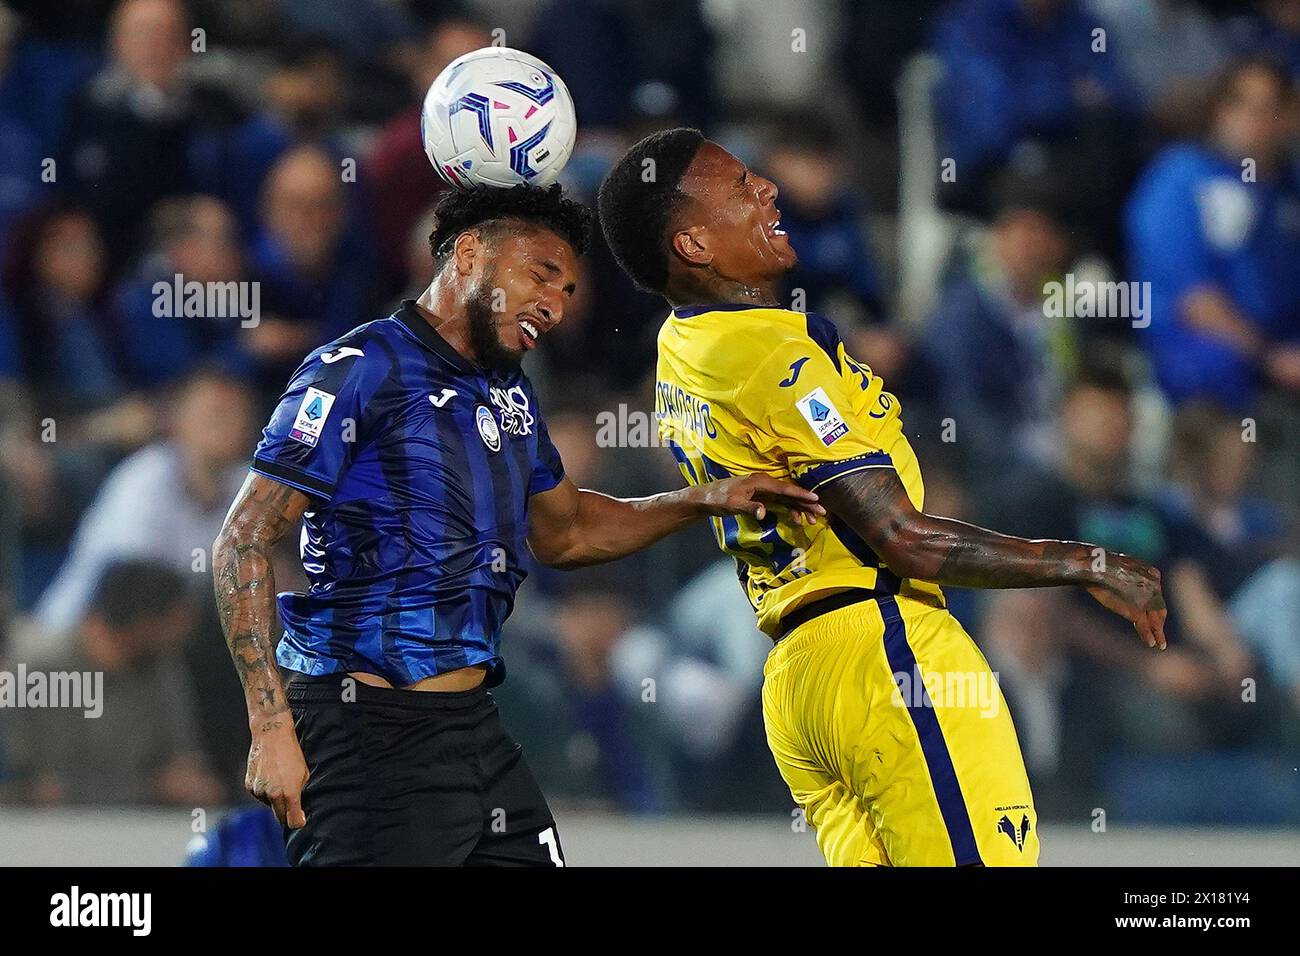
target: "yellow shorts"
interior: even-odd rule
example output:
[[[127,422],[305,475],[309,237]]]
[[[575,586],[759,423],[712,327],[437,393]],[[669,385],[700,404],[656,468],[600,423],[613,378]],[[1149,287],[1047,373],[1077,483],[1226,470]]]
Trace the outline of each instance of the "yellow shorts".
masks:
[[[797,627],[775,646],[766,663],[762,698],[768,742],[781,773],[815,833],[829,865],[950,866],[954,865],[1033,866],[1038,856],[1037,820],[1014,726],[994,674],[970,637],[945,609],[900,595],[859,602],[816,617]]]

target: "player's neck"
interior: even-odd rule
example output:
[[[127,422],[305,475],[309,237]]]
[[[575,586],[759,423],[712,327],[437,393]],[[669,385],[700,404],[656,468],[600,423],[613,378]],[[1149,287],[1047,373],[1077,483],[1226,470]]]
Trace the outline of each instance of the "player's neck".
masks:
[[[463,307],[459,307],[454,297],[435,280],[416,300],[416,309],[424,320],[428,322],[455,351],[470,362],[478,363],[477,355],[470,338],[468,314]]]
[[[664,293],[665,297],[674,308],[686,306],[711,305],[744,305],[780,307],[775,281],[762,281],[755,283],[747,283],[715,276],[699,279],[691,275],[675,276]]]

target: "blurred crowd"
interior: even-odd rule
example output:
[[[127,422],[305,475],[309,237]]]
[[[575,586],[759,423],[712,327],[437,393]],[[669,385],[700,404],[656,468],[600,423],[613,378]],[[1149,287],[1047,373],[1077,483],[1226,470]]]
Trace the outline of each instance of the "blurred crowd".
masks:
[[[0,667],[104,672],[105,716],[0,709],[0,796],[22,803],[216,803],[239,798],[248,738],[241,694],[212,607],[209,550],[275,398],[304,354],[421,289],[429,280],[430,207],[443,187],[421,150],[418,120],[423,91],[452,58],[497,41],[539,55],[564,77],[577,103],[580,139],[561,181],[588,202],[613,159],[640,134],[669,125],[698,125],[778,184],[784,224],[801,259],[787,286],[792,306],[822,313],[898,396],[926,474],[927,508],[1019,535],[1086,539],[1161,566],[1170,604],[1170,650],[1157,656],[1085,595],[1061,590],[949,594],[951,604],[1001,676],[1044,814],[1080,816],[1100,806],[1124,821],[1300,823],[1300,549],[1300,95],[1300,0],[771,0],[31,0],[0,1]],[[757,693],[768,648],[730,566],[702,526],[628,560],[578,573],[533,569],[505,638],[509,678],[495,695],[554,802],[631,812],[787,812],[791,802],[766,750]],[[527,360],[554,440],[576,484],[635,495],[680,485],[672,457],[652,439],[609,441],[599,416],[649,416],[660,301],[635,291],[598,240],[567,318]],[[938,65],[929,93],[936,212],[956,235],[922,316],[898,310],[898,178],[906,162],[897,84],[918,56]],[[155,283],[257,282],[258,322],[194,307],[159,309]],[[1125,315],[1045,308],[1050,283],[1138,282]],[[295,540],[278,560],[277,585],[301,587]]]

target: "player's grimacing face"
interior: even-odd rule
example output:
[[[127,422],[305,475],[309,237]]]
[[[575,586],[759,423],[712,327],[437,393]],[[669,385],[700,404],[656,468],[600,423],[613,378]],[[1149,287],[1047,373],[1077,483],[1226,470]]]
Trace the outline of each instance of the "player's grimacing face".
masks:
[[[477,291],[481,306],[486,306],[496,341],[490,355],[479,355],[486,364],[518,363],[524,353],[536,347],[542,337],[560,323],[576,288],[578,266],[575,254],[567,241],[548,229],[526,228],[503,235],[495,244],[494,253],[488,257]],[[487,322],[488,316],[484,315],[479,322]]]
[[[682,179],[680,188],[691,201],[688,217],[701,218],[702,239],[707,245],[713,270],[725,278],[741,281],[769,280],[789,272],[797,263],[797,256],[780,224],[780,212],[776,205],[779,190],[773,182],[749,170],[744,163],[715,143],[707,142],[700,147]]]

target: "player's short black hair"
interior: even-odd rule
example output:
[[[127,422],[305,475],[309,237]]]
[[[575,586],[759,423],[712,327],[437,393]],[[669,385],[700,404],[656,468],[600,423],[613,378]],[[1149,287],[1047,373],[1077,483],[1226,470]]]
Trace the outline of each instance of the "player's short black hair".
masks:
[[[680,180],[706,138],[698,129],[674,128],[651,134],[631,147],[605,177],[598,194],[599,217],[606,241],[619,264],[641,289],[661,294],[667,281],[668,265],[667,229],[674,210],[684,197],[679,188]]]
[[[579,257],[585,252],[589,242],[592,214],[586,206],[565,196],[558,183],[544,188],[521,184],[507,188],[482,187],[472,190],[450,190],[439,199],[434,208],[434,228],[429,238],[430,247],[436,266],[441,266],[449,255],[456,238],[467,229],[489,227],[510,219],[520,219],[548,229],[567,241]]]

